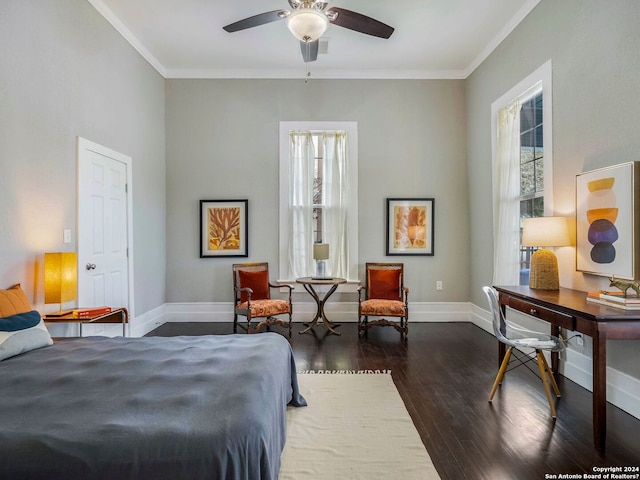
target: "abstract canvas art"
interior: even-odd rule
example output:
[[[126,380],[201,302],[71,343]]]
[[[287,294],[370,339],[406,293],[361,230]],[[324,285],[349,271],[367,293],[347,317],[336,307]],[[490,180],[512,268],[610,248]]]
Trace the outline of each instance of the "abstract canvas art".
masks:
[[[577,270],[598,275],[613,276],[626,279],[633,279],[638,277],[637,247],[636,242],[638,231],[638,202],[640,198],[636,191],[640,184],[637,178],[640,173],[639,162],[630,162],[624,164],[608,167],[579,174],[576,178],[576,234]]]
[[[200,200],[200,257],[226,257],[237,256],[244,257],[248,256],[247,219],[248,200]]]

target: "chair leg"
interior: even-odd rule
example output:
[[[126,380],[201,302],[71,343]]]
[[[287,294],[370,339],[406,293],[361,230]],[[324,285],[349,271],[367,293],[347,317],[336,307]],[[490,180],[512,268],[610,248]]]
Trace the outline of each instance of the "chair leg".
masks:
[[[289,321],[288,325],[289,331],[289,339],[291,339],[292,333],[292,314],[290,311],[289,316]]]
[[[551,394],[551,391],[549,387],[549,383],[547,379],[547,374],[545,370],[546,359],[544,359],[544,355],[541,350],[536,350],[537,361],[540,373],[550,408],[552,416],[552,418],[556,419],[556,412],[555,408]]]
[[[237,333],[238,323],[238,318],[237,314],[234,314],[233,331],[234,334]]]
[[[543,353],[541,357],[544,363],[545,370],[547,374],[550,381],[552,387],[557,397],[561,397],[561,394],[557,384],[554,376],[549,366]]]
[[[491,402],[494,395],[499,385],[502,381],[505,373],[507,369],[510,357],[512,353],[513,347],[509,347],[505,354],[504,358],[495,379],[488,401]]]

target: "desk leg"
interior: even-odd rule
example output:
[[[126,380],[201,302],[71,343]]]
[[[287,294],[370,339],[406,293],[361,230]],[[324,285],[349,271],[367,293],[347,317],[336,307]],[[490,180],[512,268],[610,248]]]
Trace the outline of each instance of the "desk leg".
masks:
[[[498,344],[498,368],[500,368],[502,364],[506,352],[506,348],[505,344],[499,341]],[[506,327],[503,322],[503,318],[506,318],[506,305],[500,302],[500,309],[502,314],[501,317],[501,331],[505,333]]]
[[[606,347],[607,332],[606,329],[606,323],[597,322],[595,333],[592,338],[593,340],[593,420],[594,442],[596,448],[600,450],[605,450],[606,430]]]
[[[328,298],[334,293],[338,286],[338,284],[333,284],[329,291],[325,295],[323,299],[319,298],[312,285],[304,284],[302,285],[308,293],[314,298],[317,306],[317,311],[314,318],[307,328],[299,332],[300,335],[308,332],[317,325],[319,319],[322,319],[324,325],[327,329],[330,332],[337,335],[341,335],[341,333],[333,329],[338,326],[338,324],[332,325],[327,318],[324,311],[324,305]]]

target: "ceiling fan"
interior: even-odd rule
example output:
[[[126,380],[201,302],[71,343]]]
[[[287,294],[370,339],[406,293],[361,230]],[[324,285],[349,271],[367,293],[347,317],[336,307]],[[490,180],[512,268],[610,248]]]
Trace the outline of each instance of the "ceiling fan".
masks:
[[[317,60],[319,39],[324,33],[328,27],[329,23],[365,34],[386,39],[394,32],[394,28],[370,17],[343,8],[333,7],[327,9],[328,0],[287,0],[292,10],[283,9],[270,11],[243,19],[223,27],[224,30],[230,33],[250,28],[280,20],[285,20],[290,31],[300,41],[301,51],[305,63]]]

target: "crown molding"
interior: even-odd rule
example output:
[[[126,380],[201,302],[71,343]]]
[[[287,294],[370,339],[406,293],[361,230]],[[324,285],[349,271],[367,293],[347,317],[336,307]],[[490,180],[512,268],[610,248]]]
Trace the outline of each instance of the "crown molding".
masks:
[[[120,20],[103,2],[102,0],[87,0],[116,30],[159,74],[166,78],[166,69],[147,49]]]

